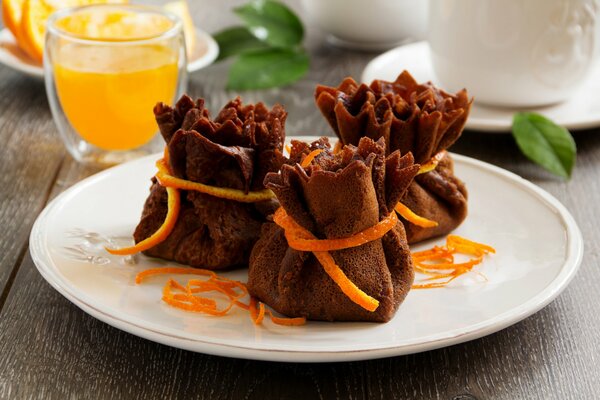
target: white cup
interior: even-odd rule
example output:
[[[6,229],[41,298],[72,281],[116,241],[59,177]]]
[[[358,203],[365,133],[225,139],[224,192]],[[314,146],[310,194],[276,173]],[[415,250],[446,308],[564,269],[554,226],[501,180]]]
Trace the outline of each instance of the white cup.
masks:
[[[302,4],[310,20],[315,22],[321,29],[330,34],[329,38],[334,44],[349,48],[368,50],[378,50],[390,48],[399,44],[402,40],[409,39],[417,40],[426,38],[427,26],[427,12],[428,0],[302,0]]]
[[[441,84],[450,92],[466,87],[474,97],[476,102],[509,107],[522,107],[548,105],[566,100],[585,79],[594,55],[594,44],[597,25],[597,0],[430,0],[429,40],[434,71]]]

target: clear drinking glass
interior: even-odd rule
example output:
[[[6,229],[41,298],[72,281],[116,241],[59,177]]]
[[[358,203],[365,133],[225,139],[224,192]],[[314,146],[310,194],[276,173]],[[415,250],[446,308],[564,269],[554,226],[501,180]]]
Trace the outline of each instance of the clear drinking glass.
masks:
[[[153,113],[153,107],[159,101],[171,104],[184,93],[187,82],[187,63],[182,22],[178,17],[156,8],[130,5],[109,5],[105,4],[79,7],[59,11],[48,19],[44,58],[45,82],[51,110],[59,132],[68,150],[77,161],[85,163],[107,165],[118,163],[153,152],[151,142],[158,132]]]

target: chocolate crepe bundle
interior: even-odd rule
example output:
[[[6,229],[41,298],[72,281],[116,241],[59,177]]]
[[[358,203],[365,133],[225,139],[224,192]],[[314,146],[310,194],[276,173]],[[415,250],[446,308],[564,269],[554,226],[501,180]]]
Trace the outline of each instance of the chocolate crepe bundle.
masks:
[[[411,151],[417,163],[424,164],[430,161],[434,156],[450,147],[460,137],[469,113],[472,101],[464,89],[452,96],[429,83],[419,85],[408,72],[403,71],[394,82],[375,80],[368,86],[347,78],[337,87],[318,86],[315,95],[317,105],[343,144],[357,144],[362,136],[374,139],[385,138],[387,155],[398,149],[403,154]],[[435,170],[417,176],[400,201],[418,215],[437,222],[438,227],[422,228],[403,219],[409,243],[414,243],[430,238],[446,234],[455,229],[467,216],[467,192],[463,183],[454,175],[452,158],[446,153]]]
[[[375,311],[368,311],[350,300],[326,273],[312,252],[297,251],[289,247],[283,229],[272,221],[264,224],[261,236],[251,253],[247,286],[251,294],[277,311],[290,317],[305,317],[312,320],[385,322],[391,319],[409,291],[414,277],[411,256],[402,224],[398,221],[393,228],[380,238],[359,246],[330,252],[336,263],[356,286],[380,302]],[[384,139],[377,142],[363,137],[357,146],[345,146],[336,156],[329,149],[329,143],[322,139],[309,145],[293,141],[290,160],[298,162],[312,150],[323,149],[305,169],[298,164],[284,164],[279,174],[268,173],[264,185],[274,191],[282,207],[295,221],[320,239],[347,238],[375,225],[390,214],[419,169],[410,153],[402,157],[397,150],[386,158]]]
[[[215,119],[211,119],[202,99],[195,101],[184,95],[173,108],[161,103],[157,104],[154,111],[159,128],[168,148],[170,169],[175,177],[218,187],[238,189],[245,192],[262,190],[264,177],[269,172],[278,171],[284,160],[282,149],[285,136],[284,126],[287,114],[281,106],[277,105],[270,110],[261,103],[244,106],[238,97],[223,108]],[[166,240],[143,253],[148,255],[208,269],[222,269],[247,265],[250,252],[260,233],[260,226],[277,207],[276,200],[253,203],[244,203],[220,198],[199,192],[181,190],[181,208],[175,227]],[[164,221],[167,210],[167,197],[165,189],[154,179],[140,220],[133,237],[137,243],[153,234]]]

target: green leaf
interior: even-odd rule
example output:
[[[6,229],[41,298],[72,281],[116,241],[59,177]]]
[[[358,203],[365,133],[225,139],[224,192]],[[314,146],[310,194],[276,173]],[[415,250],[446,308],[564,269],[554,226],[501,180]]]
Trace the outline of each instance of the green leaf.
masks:
[[[514,115],[512,129],[512,133],[522,153],[531,160],[554,174],[565,178],[569,178],[575,163],[576,155],[576,147],[575,142],[569,131],[564,128],[557,125],[553,122],[545,117],[536,113],[521,112]]]
[[[269,47],[266,43],[258,39],[245,27],[232,27],[223,30],[215,34],[214,37],[219,46],[219,55],[216,61],[219,61],[231,56]]]
[[[235,90],[262,89],[286,85],[296,81],[307,73],[309,66],[309,61],[308,57],[304,52],[282,49],[267,49],[243,54],[235,61],[231,67],[229,74],[229,80],[227,88]]]
[[[234,12],[243,20],[253,34],[258,38],[265,41],[271,45],[277,47],[290,48],[299,45],[303,39],[304,31],[303,26],[299,18],[286,6],[278,2],[270,0],[255,0],[247,4],[234,8]]]

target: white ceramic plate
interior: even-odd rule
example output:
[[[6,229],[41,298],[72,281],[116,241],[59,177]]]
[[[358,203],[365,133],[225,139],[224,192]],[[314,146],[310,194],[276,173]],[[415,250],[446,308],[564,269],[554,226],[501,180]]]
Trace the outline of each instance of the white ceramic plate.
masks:
[[[14,37],[8,29],[5,28],[0,31],[0,63],[25,74],[32,77],[43,79],[44,75],[43,67],[34,61],[25,53],[19,48]],[[218,43],[207,33],[199,29],[196,29],[197,40],[193,55],[188,61],[188,72],[191,73],[199,70],[213,63],[219,53]]]
[[[542,114],[568,129],[586,129],[600,126],[600,96],[596,95],[600,92],[600,65],[592,66],[590,75],[577,93],[569,100],[561,104],[538,108],[528,109]],[[430,51],[428,43],[423,41],[395,48],[373,59],[366,67],[361,78],[362,82],[370,83],[374,79],[394,80],[402,70],[406,69],[419,81],[431,81],[438,84],[430,60]],[[492,132],[510,132],[514,113],[521,110],[506,108],[495,108],[478,104],[476,98],[466,125],[467,129]]]
[[[245,312],[238,310],[225,317],[218,318],[189,313],[172,308],[161,302],[161,289],[166,277],[153,278],[143,285],[134,285],[134,274],[147,268],[167,264],[163,261],[137,256],[137,264],[127,264],[122,257],[110,256],[101,247],[109,237],[115,245],[130,244],[132,232],[138,221],[158,154],[109,169],[82,181],[64,192],[49,204],[36,221],[30,237],[31,255],[41,274],[54,288],[87,313],[113,326],[141,337],[172,346],[199,352],[231,357],[293,362],[318,362],[358,360],[407,354],[438,348],[475,339],[495,332],[519,321],[544,307],[564,289],[576,272],[582,258],[583,242],[579,229],[570,214],[555,198],[536,186],[507,171],[467,157],[455,155],[456,173],[469,187],[470,215],[456,233],[494,246],[498,253],[487,258],[478,269],[489,281],[484,283],[479,275],[471,273],[456,280],[446,288],[411,291],[394,318],[387,324],[310,322],[300,327],[281,327],[267,322],[261,327],[254,326]],[[246,270],[223,273],[229,277],[246,281]],[[439,240],[415,246],[416,250],[430,247]]]

